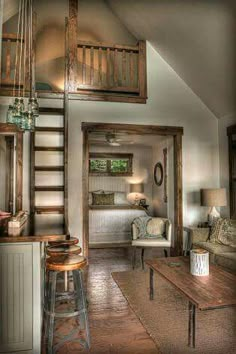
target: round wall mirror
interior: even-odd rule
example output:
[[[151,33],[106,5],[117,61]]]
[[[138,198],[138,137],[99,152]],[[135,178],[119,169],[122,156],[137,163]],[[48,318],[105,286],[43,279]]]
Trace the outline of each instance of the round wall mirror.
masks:
[[[163,167],[161,163],[162,162],[157,162],[154,168],[154,179],[155,183],[157,186],[161,186],[163,182]]]

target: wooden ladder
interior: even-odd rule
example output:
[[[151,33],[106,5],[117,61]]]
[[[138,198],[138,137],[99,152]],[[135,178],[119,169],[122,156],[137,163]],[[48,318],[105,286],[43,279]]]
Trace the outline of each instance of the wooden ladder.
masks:
[[[65,96],[64,103],[64,108],[39,107],[39,120],[44,119],[45,116],[63,116],[63,127],[51,126],[40,126],[36,125],[35,131],[31,133],[30,146],[30,156],[31,162],[30,166],[31,172],[30,177],[31,181],[30,186],[30,209],[32,225],[32,232],[37,233],[35,222],[36,215],[51,214],[63,214],[63,232],[68,235],[68,174],[67,170],[68,166],[68,123],[67,106],[68,102]],[[63,172],[63,185],[36,185],[36,174],[41,172],[49,172],[49,176],[51,172]],[[52,165],[48,164],[42,165],[35,164],[36,158],[36,154],[41,151],[46,152],[52,152],[63,153],[63,165]],[[41,133],[57,134],[63,134],[63,146],[51,146],[50,144],[41,146],[36,145],[37,135]],[[43,205],[36,205],[36,192],[43,192],[46,200],[50,192],[55,192],[55,191],[63,193],[63,205],[51,205],[51,203],[43,203]]]

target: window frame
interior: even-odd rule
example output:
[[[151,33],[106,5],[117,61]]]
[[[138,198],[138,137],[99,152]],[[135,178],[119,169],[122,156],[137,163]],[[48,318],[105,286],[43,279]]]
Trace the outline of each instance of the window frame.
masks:
[[[119,153],[90,153],[89,156],[89,175],[92,176],[133,176],[133,154]],[[107,160],[107,171],[105,172],[94,172],[90,170],[90,160],[94,159],[92,160],[101,159]],[[112,172],[111,169],[111,160],[128,160],[128,171],[126,172]]]

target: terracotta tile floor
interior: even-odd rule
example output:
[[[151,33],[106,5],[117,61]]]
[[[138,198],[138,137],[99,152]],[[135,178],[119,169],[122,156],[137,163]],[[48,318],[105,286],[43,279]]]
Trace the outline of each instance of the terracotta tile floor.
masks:
[[[149,354],[158,353],[156,346],[126,301],[111,275],[112,272],[123,271],[131,269],[131,264],[128,249],[107,249],[101,250],[93,248],[90,252],[90,263],[88,271],[85,276],[87,284],[87,295],[89,303],[89,314],[91,341],[91,347],[90,351],[85,350],[78,342],[69,341],[57,351],[61,354],[78,353],[84,353],[101,354],[105,353],[114,354]],[[56,336],[59,331],[65,331],[73,327],[72,320],[65,320],[56,325]]]

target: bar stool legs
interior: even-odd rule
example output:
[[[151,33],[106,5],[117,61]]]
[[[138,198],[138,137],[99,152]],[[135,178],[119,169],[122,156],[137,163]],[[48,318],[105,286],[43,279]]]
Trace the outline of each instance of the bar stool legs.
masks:
[[[77,295],[76,300],[77,298],[77,310],[78,310],[80,314],[78,318],[79,325],[81,329],[85,331],[85,335],[86,339],[84,344],[88,349],[90,346],[90,336],[88,322],[87,306],[83,283],[82,275],[81,271],[77,270],[73,270],[73,275],[75,290]]]
[[[48,323],[46,327],[47,327],[48,334],[47,347],[47,352],[48,354],[52,354],[53,353],[52,348],[53,350],[53,342],[54,328],[55,310],[56,290],[56,285],[57,273],[59,273],[55,271],[51,272],[50,270],[48,277],[48,283],[49,281],[48,288],[48,295],[47,299],[48,307],[47,321]]]
[[[64,292],[64,295],[58,294],[57,297],[56,288],[56,284],[57,276],[59,272],[54,270],[47,270],[47,279],[45,295],[45,326],[44,330],[46,342],[46,354],[53,354],[67,341],[73,339],[74,335],[78,333],[78,328],[82,330],[84,331],[85,340],[81,338],[76,339],[76,341],[79,341],[82,345],[88,349],[90,348],[90,338],[88,318],[87,309],[86,298],[83,285],[82,273],[80,269],[76,269],[72,271],[74,286],[74,293]],[[55,322],[55,318],[68,318],[70,317],[76,317],[77,321],[78,327],[73,330],[60,341],[57,345],[53,347],[54,327]],[[72,312],[55,312],[55,302],[62,299],[66,300],[75,301],[75,305],[76,309]]]

